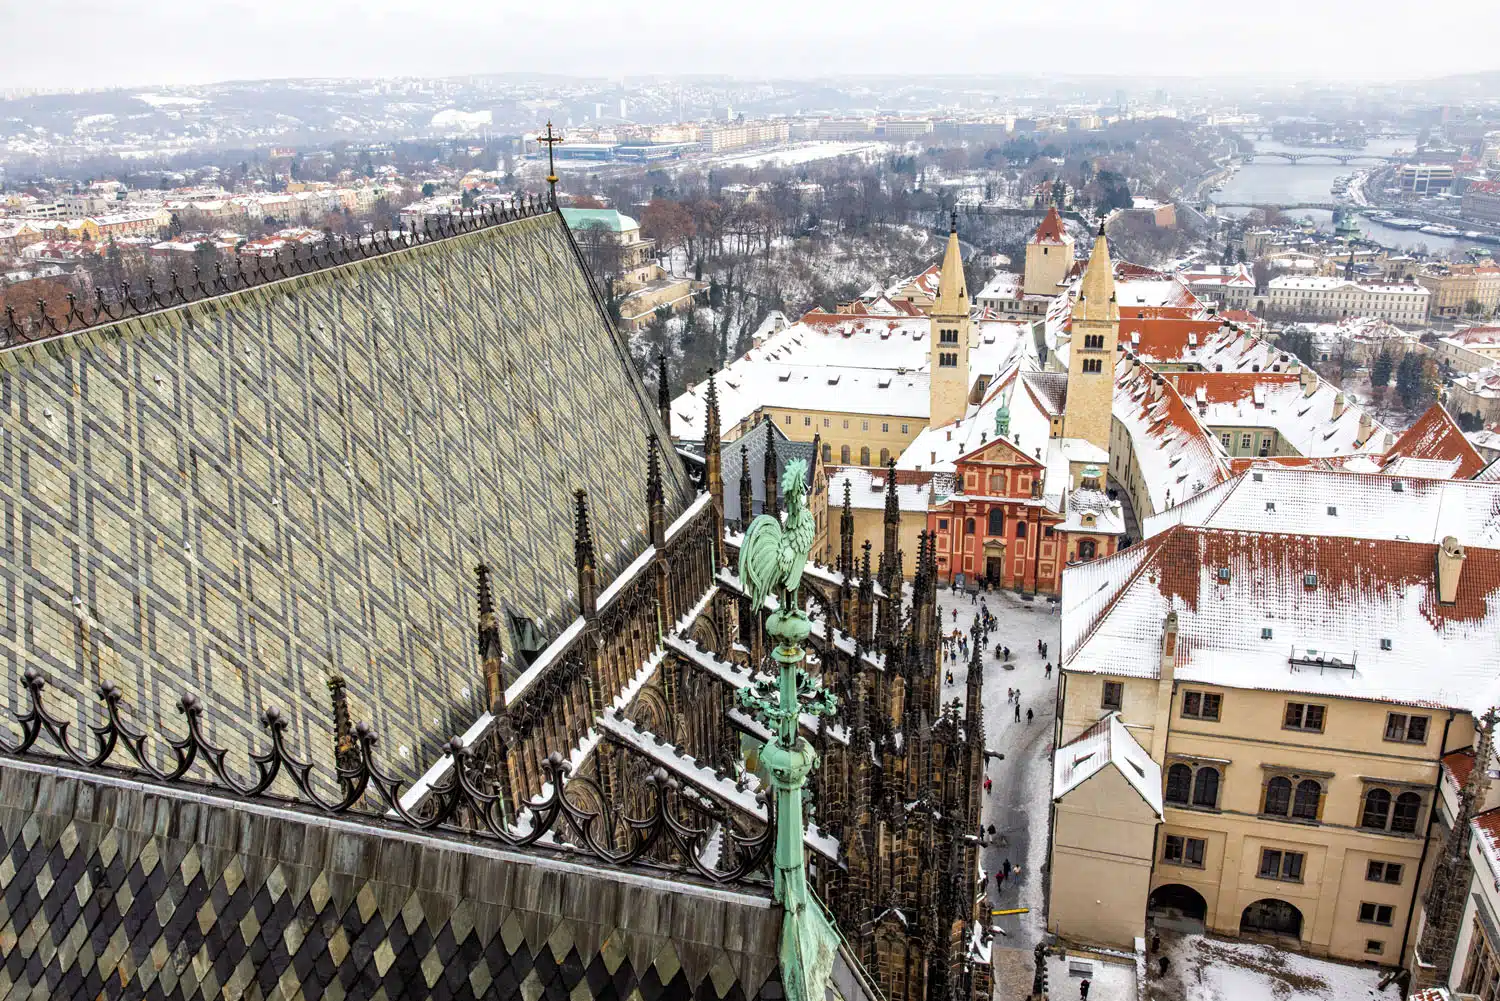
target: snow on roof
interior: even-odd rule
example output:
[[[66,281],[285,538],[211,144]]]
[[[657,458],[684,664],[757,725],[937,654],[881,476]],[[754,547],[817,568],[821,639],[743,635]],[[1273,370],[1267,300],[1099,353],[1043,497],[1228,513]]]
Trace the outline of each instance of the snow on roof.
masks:
[[[1004,271],[997,271],[989,280],[976,297],[976,301],[981,301],[989,299],[1015,299],[1021,294],[1024,281],[1023,275],[1014,272]]]
[[[1500,346],[1500,325],[1475,325],[1456,331],[1442,339],[1451,342],[1466,346]]]
[[[1081,487],[1068,494],[1065,519],[1057,528],[1063,531],[1088,532],[1104,534],[1123,535],[1127,527],[1121,502],[1111,499],[1101,490]]]
[[[1178,612],[1176,679],[1181,682],[1369,699],[1480,712],[1500,697],[1500,645],[1493,641],[1500,618],[1500,550],[1470,546],[1460,575],[1455,603],[1439,603],[1434,570],[1438,546],[1426,541],[1397,541],[1176,525],[1117,555],[1064,570],[1061,631],[1065,670],[1153,678],[1159,676],[1162,629],[1168,612]],[[1331,487],[1346,476],[1329,473]],[[1500,504],[1500,486],[1489,491]]]
[[[1283,275],[1271,279],[1267,287],[1272,290],[1283,289],[1293,291],[1332,291],[1346,289],[1358,292],[1385,294],[1398,293],[1428,295],[1430,291],[1421,285],[1378,282],[1355,282],[1341,277],[1325,276],[1295,276]]]
[[[816,409],[820,400],[828,411],[926,419],[930,411],[929,369],[930,321],[926,316],[871,317],[811,312],[796,323],[767,335],[762,341],[717,374],[721,424],[727,433],[759,408]],[[998,372],[1029,347],[1025,323],[988,321],[975,325],[971,336],[970,371],[973,376]],[[703,438],[707,387],[704,381],[678,396],[671,405],[672,436],[681,439]]]
[[[828,494],[830,509],[842,506],[845,482],[849,484],[851,507],[857,509],[884,509],[887,473],[852,466],[842,468],[828,479]],[[896,489],[900,511],[923,512],[927,510],[930,497],[930,483],[905,484],[898,482]]]
[[[1454,385],[1475,396],[1483,398],[1500,398],[1500,365],[1493,365],[1476,371],[1468,373],[1456,379]]]
[[[1176,524],[1235,531],[1267,531],[1286,534],[1319,534],[1357,539],[1423,543],[1432,547],[1451,534],[1465,546],[1500,550],[1500,484],[1464,480],[1420,479],[1268,465],[1245,472],[1177,509],[1146,518],[1143,529],[1147,539]]]
[[[1284,441],[1303,456],[1317,458],[1379,451],[1388,440],[1386,428],[1349,403],[1342,392],[1329,383],[1319,380],[1309,395],[1295,374],[1264,372],[1163,372],[1194,409],[1201,422],[1211,427],[1273,427]]]
[[[1019,376],[1023,366],[1028,369],[1035,363],[1029,358],[1020,358],[990,384],[981,403],[970,407],[964,418],[943,426],[926,428],[911,442],[898,459],[897,468],[903,471],[952,473],[959,459],[996,440],[996,415],[1002,406],[1009,407],[1010,433],[1005,440],[1038,463],[1044,462],[1035,452],[1045,447],[1050,435],[1051,419],[1038,404],[1036,397]]]
[[[1119,341],[1144,360],[1161,363],[1194,364],[1206,371],[1225,372],[1288,371],[1298,364],[1294,357],[1238,325],[1218,318],[1161,317],[1122,310]]]
[[[1479,814],[1472,822],[1471,830],[1477,836],[1475,840],[1484,856],[1494,878],[1500,879],[1500,806]]]
[[[1156,512],[1188,499],[1228,477],[1227,459],[1217,438],[1204,427],[1170,382],[1164,379],[1158,388],[1154,381],[1157,377],[1144,365],[1136,367],[1128,359],[1117,363],[1113,413],[1131,439],[1132,453]]]
[[[1053,800],[1058,800],[1110,765],[1114,766],[1152,809],[1159,819],[1163,817],[1161,769],[1121,723],[1118,712],[1111,712],[1069,743],[1057,749],[1054,758]]]
[[[1415,461],[1441,462],[1447,470],[1436,474],[1444,478],[1472,478],[1486,466],[1485,461],[1441,404],[1435,402],[1419,419],[1398,438],[1386,456],[1386,472],[1410,475],[1422,475]]]

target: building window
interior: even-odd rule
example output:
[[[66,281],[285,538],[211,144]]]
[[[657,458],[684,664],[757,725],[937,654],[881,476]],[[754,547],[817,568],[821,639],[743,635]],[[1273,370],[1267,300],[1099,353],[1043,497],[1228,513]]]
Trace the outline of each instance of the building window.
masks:
[[[1318,820],[1318,809],[1322,792],[1321,785],[1316,780],[1304,779],[1297,784],[1293,800],[1291,816],[1296,819],[1311,820]]]
[[[841,464],[848,465],[851,459],[851,451],[849,445],[842,445],[840,448],[840,458]]]
[[[792,424],[792,415],[786,414],[784,417],[784,424],[788,426]]]
[[[1205,839],[1168,835],[1164,838],[1163,857],[1164,861],[1201,868],[1203,868],[1206,845]]]
[[[940,329],[940,343],[945,344],[958,344],[958,331],[955,329]]]
[[[972,517],[965,520],[965,531],[967,535],[973,535],[975,531],[975,521]]]
[[[1096,358],[1085,358],[1082,363],[1082,373],[1098,373],[1102,372],[1102,359]]]
[[[889,433],[889,422],[883,422],[881,426],[882,433]]]
[[[860,464],[864,466],[870,465],[870,450],[868,446],[861,447],[860,456]]]
[[[822,425],[825,429],[830,427],[830,419],[825,416],[822,420]]]
[[[1275,776],[1267,783],[1264,796],[1262,814],[1286,817],[1289,813],[1292,791],[1292,785],[1290,780],[1281,776]]]
[[[1403,872],[1403,864],[1372,860],[1367,863],[1367,881],[1393,884],[1400,884]]]
[[[889,448],[882,448],[880,454],[880,463],[883,467],[889,462],[890,456]]]
[[[992,536],[1000,536],[1004,534],[1004,514],[1003,509],[997,508],[992,508],[988,513],[988,534]]]
[[[939,352],[939,367],[957,367],[957,353],[945,352]]]
[[[1246,433],[1241,435],[1241,450],[1250,450],[1252,447],[1253,439],[1251,434]]]
[[[1026,522],[1022,520],[1018,520],[1016,524],[1015,536],[1018,540],[1027,537],[1027,526]]]
[[[1366,793],[1360,826],[1366,828],[1384,830],[1388,825],[1392,797],[1388,791],[1378,788],[1372,788]]]
[[[1363,902],[1360,904],[1359,917],[1359,922],[1390,926],[1393,922],[1393,905]]]
[[[1078,558],[1082,561],[1092,560],[1096,557],[1097,549],[1097,545],[1095,541],[1090,539],[1081,540],[1078,547]]]
[[[1123,683],[1112,681],[1104,681],[1101,708],[1108,710],[1121,710],[1123,702]]]
[[[1284,721],[1284,728],[1314,732],[1323,732],[1324,726],[1325,706],[1290,702],[1286,706]]]
[[[1428,716],[1389,712],[1384,737],[1385,741],[1417,743],[1422,744],[1426,742],[1429,720]]]
[[[843,419],[842,424],[843,429],[847,430],[849,427],[849,419]]]
[[[1230,433],[1223,433],[1220,437],[1222,445],[1226,452],[1230,450],[1232,439]]]
[[[1212,767],[1201,767],[1196,773],[1193,792],[1193,806],[1211,809],[1216,808],[1220,782],[1220,778],[1218,770]]]
[[[1406,792],[1396,797],[1393,810],[1390,830],[1394,833],[1414,833],[1417,828],[1421,810],[1422,802],[1420,795],[1413,792]]]
[[[1083,343],[1084,349],[1102,350],[1104,346],[1104,338],[1102,334],[1085,334]]]
[[[1212,721],[1219,721],[1220,715],[1222,696],[1216,693],[1190,691],[1184,693],[1181,717]]]
[[[938,527],[940,531],[946,531],[948,528],[948,520],[940,518],[938,521]]]
[[[822,460],[826,463],[831,462],[832,452],[832,446],[828,443],[822,443]]]
[[[811,416],[804,416],[803,420],[804,422],[804,427],[808,427],[811,426]]]
[[[869,420],[862,420],[861,425],[862,431],[869,432]]]
[[[1383,953],[1384,943],[1379,940],[1367,940],[1365,950],[1368,953],[1377,955]]]
[[[1262,849],[1260,866],[1257,874],[1259,878],[1301,882],[1305,855],[1300,852],[1286,851],[1274,849]]]
[[[900,427],[901,434],[905,435],[909,433],[909,424],[902,424]]]
[[[1164,798],[1166,802],[1185,806],[1189,802],[1192,780],[1192,768],[1186,764],[1176,762],[1168,770]]]

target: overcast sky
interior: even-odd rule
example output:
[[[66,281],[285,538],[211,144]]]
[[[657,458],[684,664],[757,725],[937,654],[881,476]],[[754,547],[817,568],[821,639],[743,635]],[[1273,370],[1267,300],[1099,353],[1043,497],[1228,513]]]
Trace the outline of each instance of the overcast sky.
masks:
[[[0,0],[0,88],[70,89],[306,76],[429,76],[508,71],[548,71],[578,75],[725,73],[750,79],[860,73],[1135,74],[1353,80],[1405,79],[1500,69],[1500,1],[1456,0],[1429,5],[1383,0],[1079,0],[1022,4],[992,0],[949,0],[945,3],[802,0],[708,0],[700,3],[609,0],[486,0],[146,0]]]

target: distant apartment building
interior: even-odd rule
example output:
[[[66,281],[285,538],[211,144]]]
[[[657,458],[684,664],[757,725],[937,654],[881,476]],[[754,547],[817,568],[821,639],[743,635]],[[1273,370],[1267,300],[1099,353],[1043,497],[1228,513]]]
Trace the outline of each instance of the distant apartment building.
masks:
[[[787,141],[789,134],[789,123],[784,120],[761,121],[743,121],[703,129],[703,144],[711,154],[737,148],[770,145]]]
[[[1438,339],[1435,345],[1435,352],[1438,360],[1454,372],[1469,373],[1494,366],[1500,365],[1500,325],[1477,325],[1456,331],[1449,335]]]
[[[933,133],[933,124],[930,118],[921,119],[890,119],[881,121],[876,124],[875,131],[878,136],[892,140],[900,141],[921,138]]]
[[[1462,195],[1461,212],[1464,218],[1481,222],[1500,223],[1500,181],[1476,181],[1469,184]]]
[[[1281,276],[1270,280],[1265,297],[1260,297],[1259,307],[1284,314],[1335,319],[1350,316],[1370,316],[1396,323],[1426,325],[1431,291],[1419,284],[1357,282],[1337,277],[1317,276]]]
[[[1456,175],[1453,164],[1431,163],[1403,164],[1398,171],[1398,177],[1400,188],[1403,194],[1418,196],[1436,194],[1448,191],[1452,186]]]
[[[863,118],[831,118],[822,120],[818,123],[817,138],[824,140],[854,140],[872,138],[875,133],[875,123],[873,119]]]
[[[1431,291],[1428,310],[1431,317],[1451,318],[1478,311],[1488,316],[1500,305],[1500,265],[1453,264],[1429,268],[1416,276],[1416,281]]]

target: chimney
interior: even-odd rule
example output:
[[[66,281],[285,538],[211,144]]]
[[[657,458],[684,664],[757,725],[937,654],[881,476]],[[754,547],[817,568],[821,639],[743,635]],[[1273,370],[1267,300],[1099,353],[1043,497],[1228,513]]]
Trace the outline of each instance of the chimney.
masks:
[[[1368,440],[1373,430],[1373,421],[1368,413],[1362,412],[1360,417],[1358,433],[1356,443],[1362,445]]]
[[[1154,720],[1151,747],[1152,758],[1159,766],[1164,764],[1175,683],[1176,650],[1178,639],[1178,617],[1175,610],[1168,613],[1164,621],[1164,631],[1159,664],[1157,702]]]
[[[1162,376],[1158,374],[1153,378],[1152,393],[1152,400],[1160,400],[1164,393],[1164,385],[1165,381]]]
[[[1336,421],[1342,416],[1346,409],[1346,399],[1343,392],[1338,392],[1335,397],[1333,405],[1332,415],[1332,419]]]
[[[1310,397],[1317,391],[1318,379],[1308,366],[1301,366],[1299,373],[1299,382],[1302,386],[1304,399]]]
[[[1440,604],[1453,604],[1456,600],[1463,564],[1466,558],[1465,550],[1456,537],[1450,535],[1443,538],[1437,554],[1437,579]]]

